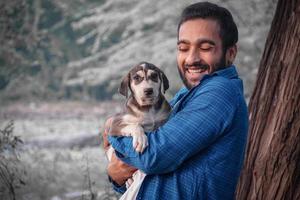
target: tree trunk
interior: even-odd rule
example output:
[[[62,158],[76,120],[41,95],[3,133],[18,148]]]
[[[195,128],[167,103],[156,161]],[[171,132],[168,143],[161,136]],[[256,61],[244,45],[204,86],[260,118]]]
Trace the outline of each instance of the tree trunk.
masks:
[[[267,40],[263,56],[260,65],[255,89],[250,101],[249,110],[250,123],[248,144],[244,166],[236,193],[236,200],[257,199],[265,200],[284,199],[300,199],[300,0],[279,0],[276,11]]]

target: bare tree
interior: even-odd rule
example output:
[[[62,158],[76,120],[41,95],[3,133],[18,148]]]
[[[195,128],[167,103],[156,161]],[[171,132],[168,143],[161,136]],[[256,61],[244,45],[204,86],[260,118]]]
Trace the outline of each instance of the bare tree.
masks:
[[[13,122],[10,122],[4,129],[0,129],[0,199],[8,199],[15,200],[17,195],[16,190],[25,184],[24,179],[23,181],[25,172],[18,157],[18,153],[17,148],[20,143],[23,143],[19,137],[13,135]]]
[[[251,98],[249,107],[250,121],[249,138],[245,161],[236,195],[237,199],[245,200],[246,199],[300,199],[300,88],[300,0],[279,0],[276,11],[267,40],[263,56],[260,65],[255,89]]]

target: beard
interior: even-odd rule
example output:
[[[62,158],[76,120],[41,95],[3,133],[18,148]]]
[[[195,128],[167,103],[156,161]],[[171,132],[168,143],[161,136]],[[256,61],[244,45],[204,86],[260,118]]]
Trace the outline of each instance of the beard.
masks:
[[[196,66],[200,68],[201,69],[208,69],[210,74],[216,71],[226,68],[226,66],[225,53],[224,53],[218,62],[211,66],[205,62],[204,61],[196,62],[190,65],[189,66]],[[183,72],[178,65],[177,63],[177,68],[181,79],[183,83],[187,89],[191,89],[193,87],[197,85],[196,83],[196,85],[190,82],[187,79],[185,75],[186,71],[186,69],[183,69]],[[201,77],[199,81],[200,84],[200,82],[203,77]],[[188,67],[188,65],[183,66],[186,68]]]

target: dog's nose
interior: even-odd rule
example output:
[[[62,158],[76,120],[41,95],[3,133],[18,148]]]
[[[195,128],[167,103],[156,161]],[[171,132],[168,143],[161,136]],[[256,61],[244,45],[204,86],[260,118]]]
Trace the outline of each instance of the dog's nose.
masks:
[[[153,88],[147,88],[145,89],[144,90],[144,94],[147,95],[152,95],[153,93]]]

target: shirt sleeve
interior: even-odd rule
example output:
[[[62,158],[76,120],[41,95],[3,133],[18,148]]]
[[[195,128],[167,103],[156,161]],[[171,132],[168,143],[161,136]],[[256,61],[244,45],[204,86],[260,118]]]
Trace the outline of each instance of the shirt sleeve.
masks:
[[[126,189],[126,184],[125,184],[121,186],[119,185],[115,182],[114,182],[110,176],[108,176],[108,179],[109,181],[112,185],[114,190],[119,193],[124,194],[126,192],[127,188]]]
[[[113,137],[109,136],[109,141],[116,151],[116,155],[122,160],[128,164],[133,166],[141,170],[147,174],[161,174],[170,172],[175,170],[186,160],[210,145],[221,136],[226,133],[226,130],[230,125],[237,107],[237,97],[238,93],[233,88],[229,81],[213,84],[207,84],[202,89],[196,88],[198,90],[193,93],[191,98],[180,105],[182,108],[176,113],[162,126],[154,132],[146,133],[148,138],[149,145],[143,153],[138,153],[132,148],[132,137]]]

